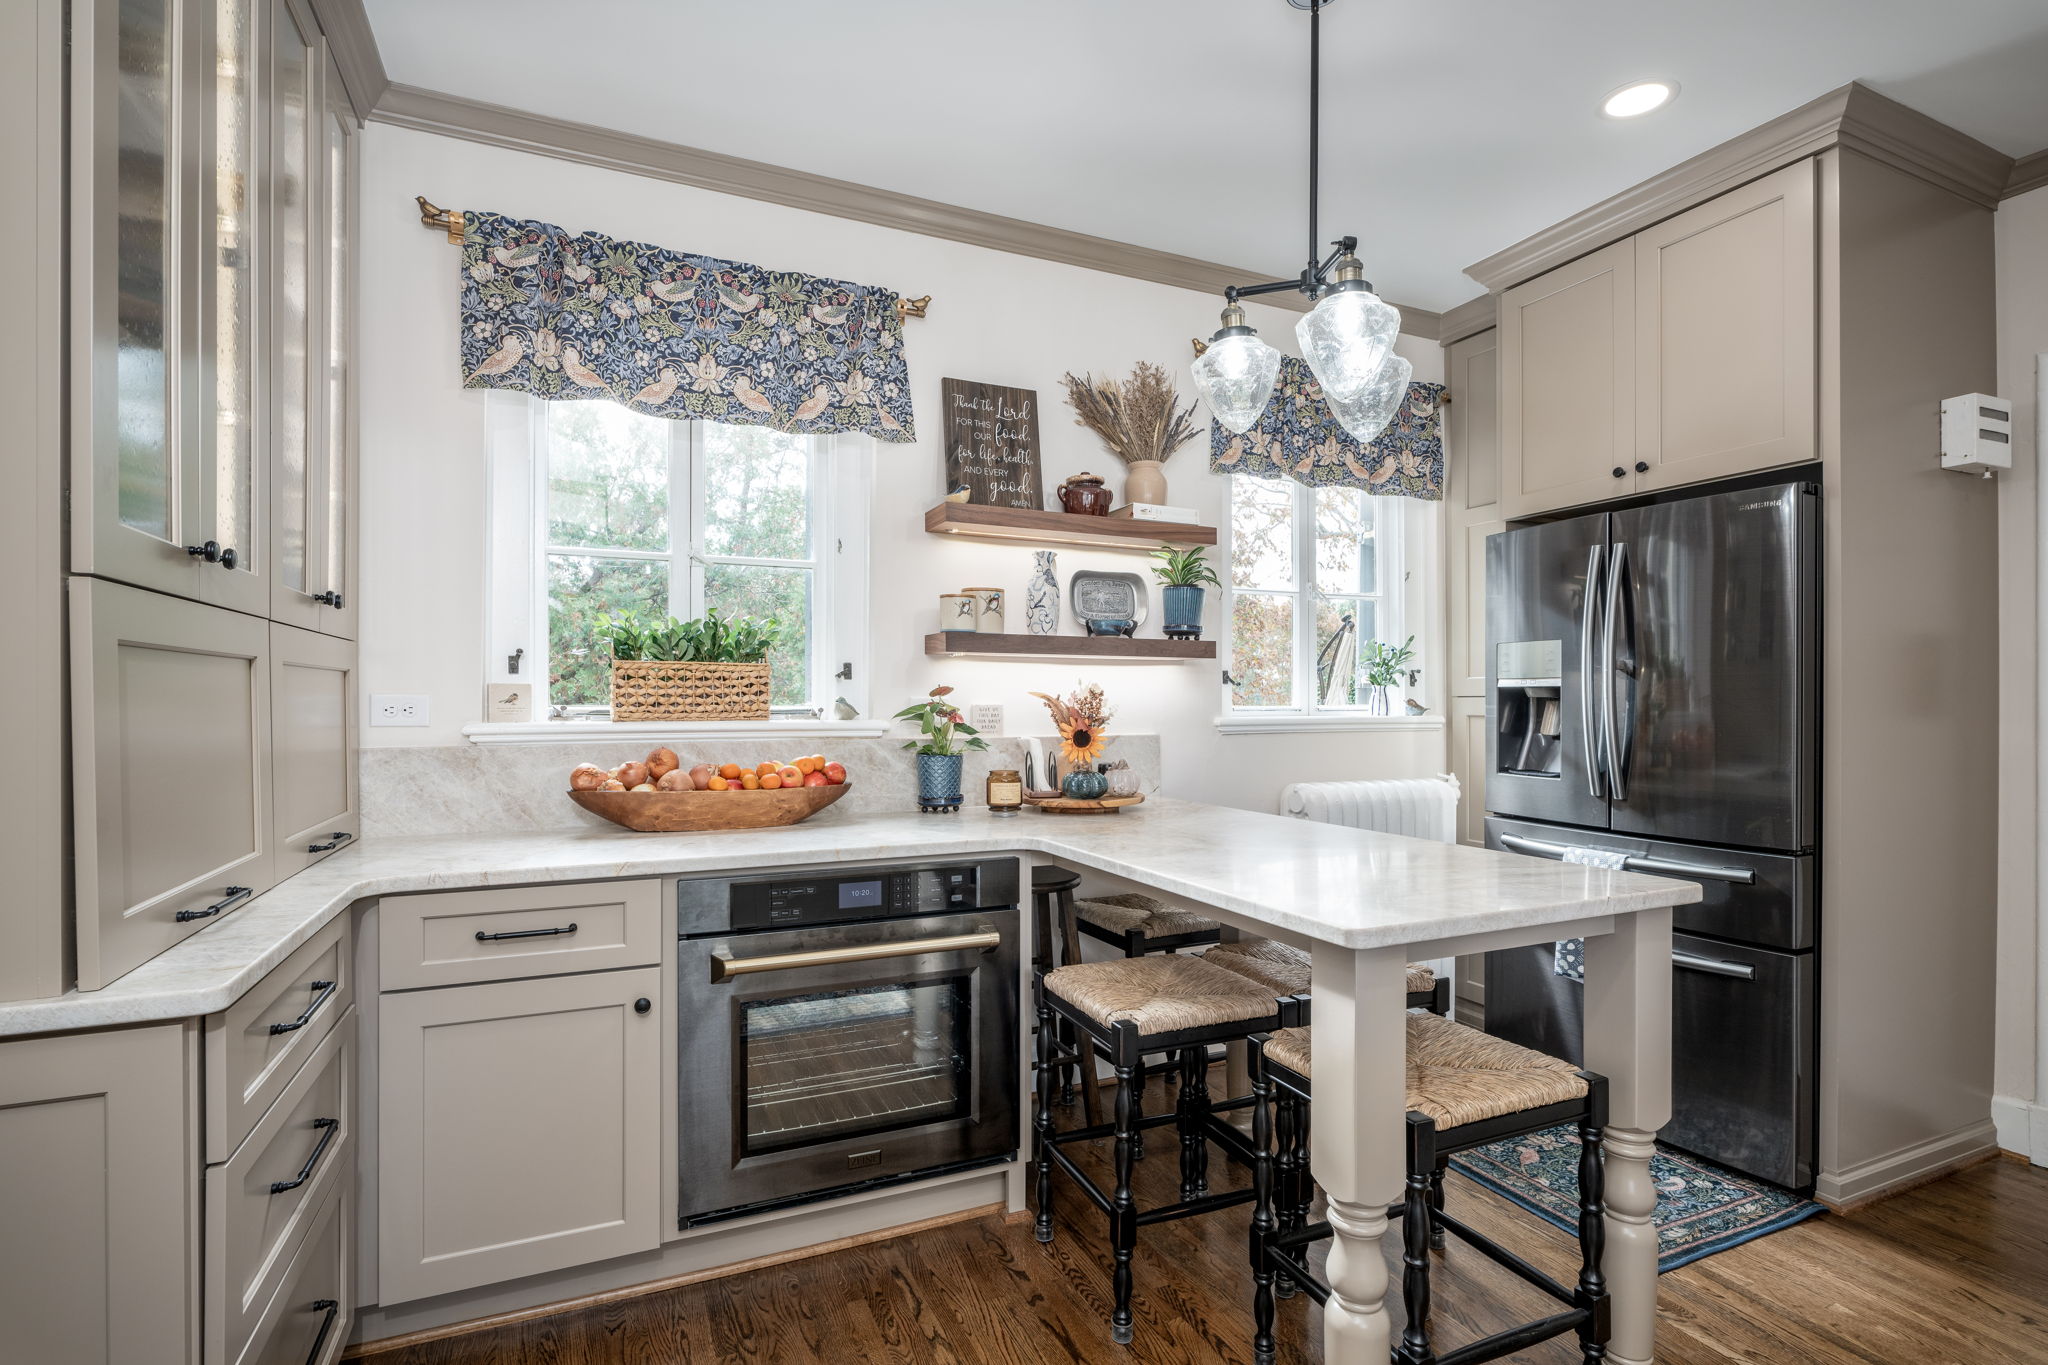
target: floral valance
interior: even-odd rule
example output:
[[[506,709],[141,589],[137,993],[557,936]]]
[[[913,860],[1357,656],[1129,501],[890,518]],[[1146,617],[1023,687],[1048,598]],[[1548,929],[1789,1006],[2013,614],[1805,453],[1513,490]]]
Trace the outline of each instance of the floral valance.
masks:
[[[772,427],[793,434],[860,432],[891,443],[915,439],[897,295],[884,289],[680,252],[483,211],[465,211],[461,282],[461,358],[464,387],[513,389],[547,400],[608,398],[654,416]]]
[[[1214,471],[1288,477],[1311,486],[1355,486],[1370,493],[1440,500],[1443,495],[1444,459],[1439,418],[1444,385],[1412,382],[1402,403],[1382,434],[1364,446],[1343,429],[1326,405],[1319,383],[1306,363],[1295,357],[1283,357],[1274,393],[1255,427],[1240,435],[1211,422],[1211,466]]]

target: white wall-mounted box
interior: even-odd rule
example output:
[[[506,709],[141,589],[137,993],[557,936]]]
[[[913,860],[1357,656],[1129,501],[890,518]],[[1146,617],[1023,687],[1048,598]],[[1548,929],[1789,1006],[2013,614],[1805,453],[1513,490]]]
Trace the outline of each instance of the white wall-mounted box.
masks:
[[[1941,468],[1990,476],[1994,473],[2012,469],[2012,403],[1996,396],[1972,393],[1944,399],[1941,412]]]

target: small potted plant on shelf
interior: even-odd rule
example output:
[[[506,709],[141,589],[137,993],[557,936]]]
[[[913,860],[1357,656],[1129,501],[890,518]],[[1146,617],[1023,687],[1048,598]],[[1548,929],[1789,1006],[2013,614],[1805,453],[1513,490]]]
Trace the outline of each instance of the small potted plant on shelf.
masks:
[[[615,721],[666,720],[767,720],[770,716],[770,664],[766,661],[780,623],[774,618],[738,616],[725,620],[715,607],[703,617],[683,623],[669,616],[663,622],[642,624],[630,610],[600,619],[598,632],[611,657],[611,715]]]
[[[1163,632],[1170,639],[1199,639],[1201,635],[1205,584],[1220,586],[1220,581],[1204,557],[1201,547],[1178,550],[1162,544],[1153,555],[1158,562],[1151,570],[1162,586],[1161,594],[1164,617]]]
[[[929,813],[957,811],[964,799],[962,775],[964,754],[967,750],[984,751],[989,747],[975,728],[964,723],[959,711],[946,699],[954,689],[943,685],[932,688],[926,699],[896,712],[896,719],[916,721],[923,738],[907,740],[902,747],[916,750],[919,810]]]
[[[1402,673],[1407,670],[1415,657],[1412,633],[1401,646],[1395,647],[1378,640],[1366,641],[1363,660],[1368,688],[1367,709],[1373,715],[1389,715],[1389,688],[1400,683]]]

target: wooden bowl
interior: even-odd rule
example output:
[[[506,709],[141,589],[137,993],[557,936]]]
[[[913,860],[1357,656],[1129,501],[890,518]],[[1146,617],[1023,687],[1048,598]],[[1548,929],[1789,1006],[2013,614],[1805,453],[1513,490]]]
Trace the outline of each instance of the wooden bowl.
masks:
[[[627,829],[642,832],[673,832],[750,829],[794,825],[836,802],[851,789],[848,784],[747,791],[636,792],[570,791],[567,795],[581,807]]]

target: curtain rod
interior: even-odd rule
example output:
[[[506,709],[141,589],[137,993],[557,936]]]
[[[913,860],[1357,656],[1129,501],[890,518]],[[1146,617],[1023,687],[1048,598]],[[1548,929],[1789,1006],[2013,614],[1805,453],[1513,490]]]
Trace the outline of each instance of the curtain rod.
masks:
[[[423,196],[416,196],[422,226],[445,231],[448,243],[461,244],[464,238],[464,215],[462,211],[441,209],[431,203]],[[898,297],[896,304],[900,319],[925,318],[932,296],[928,294],[919,298]]]

